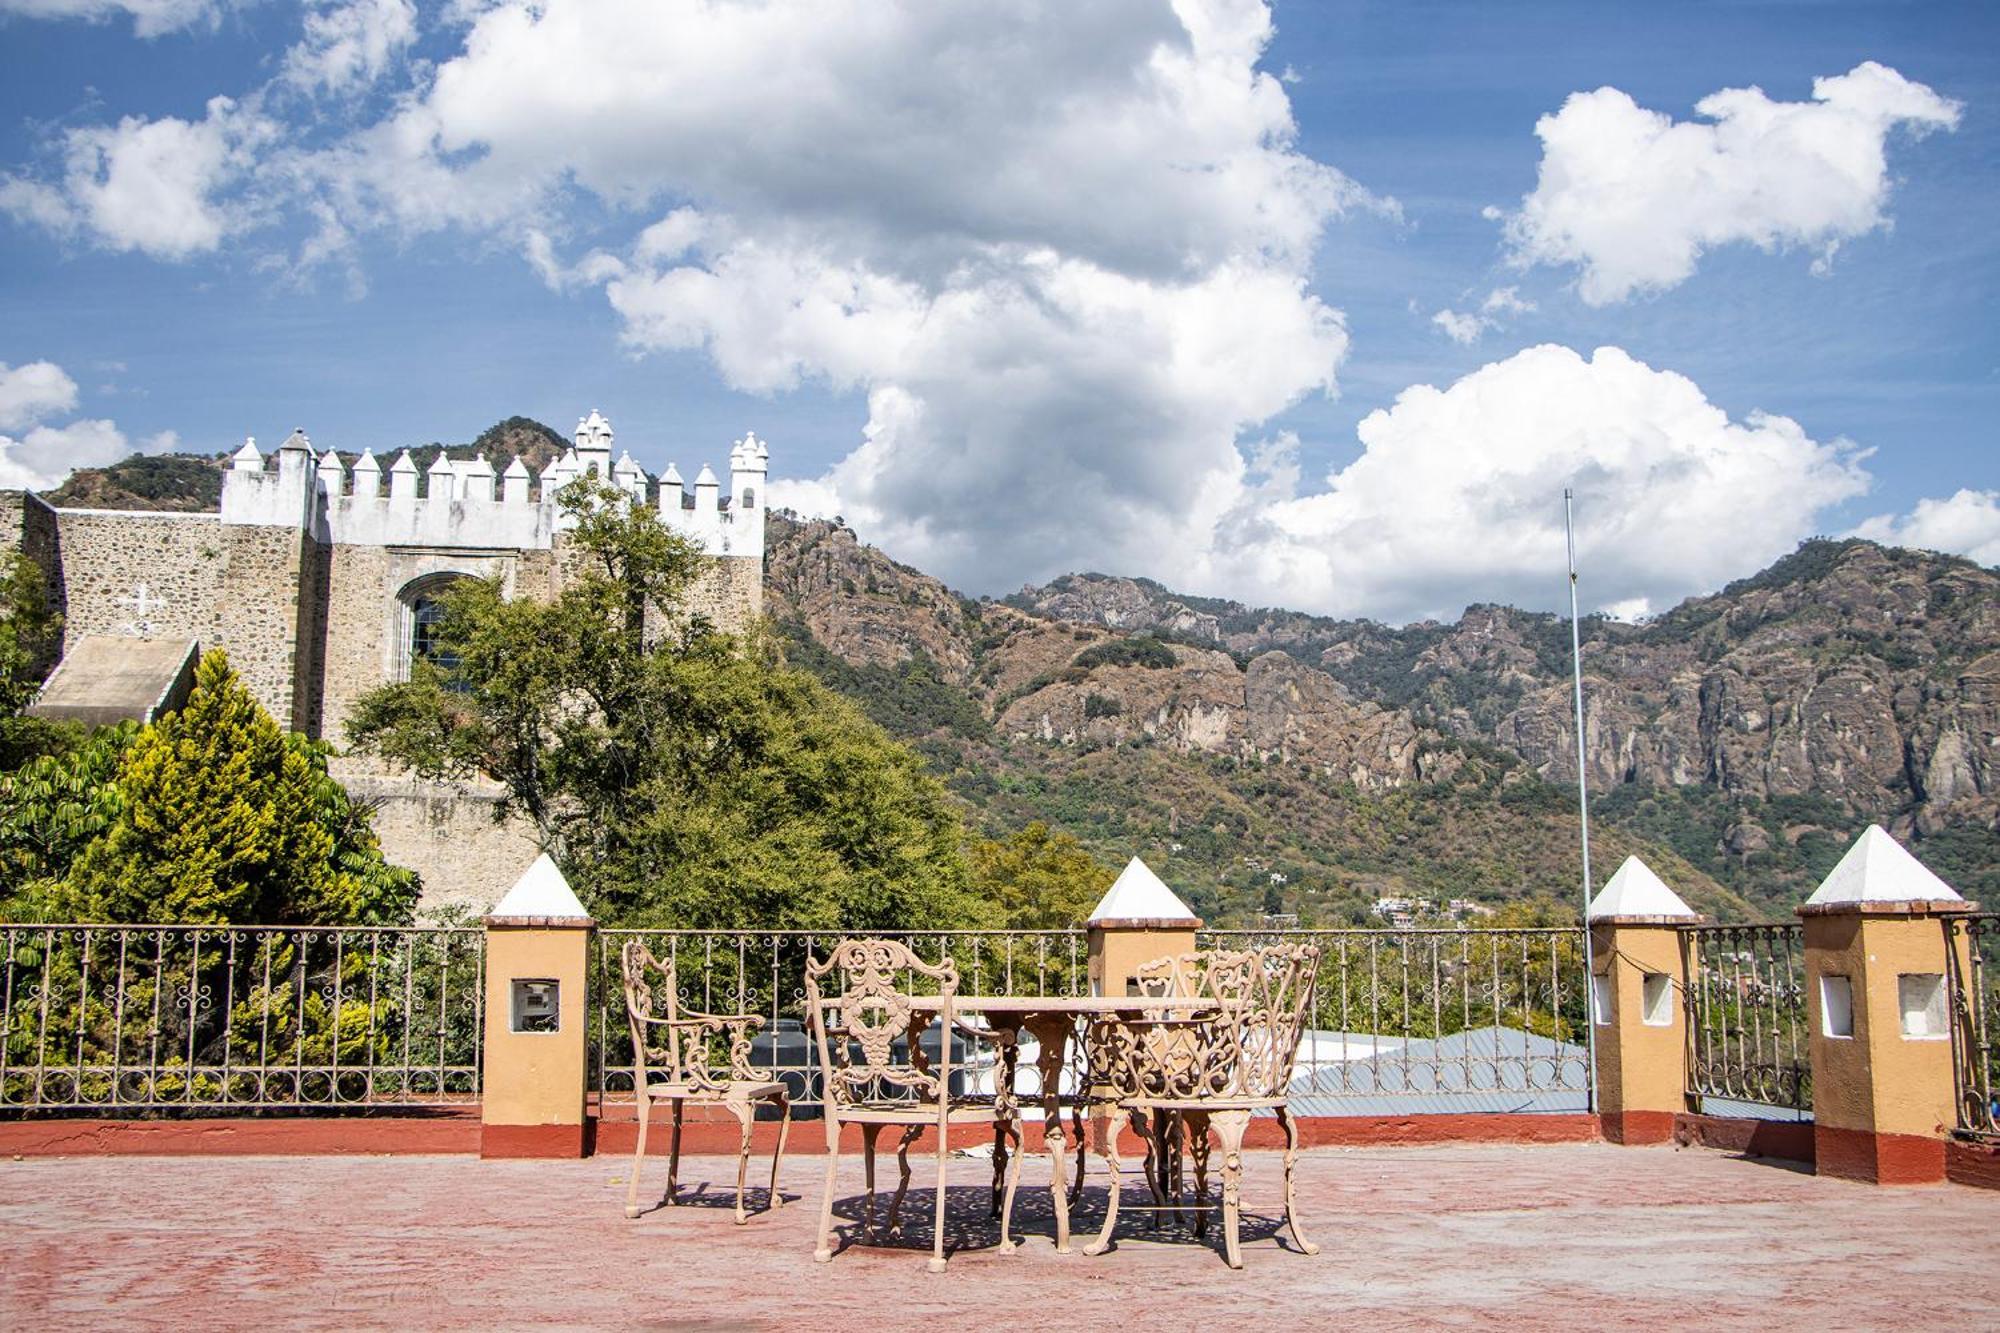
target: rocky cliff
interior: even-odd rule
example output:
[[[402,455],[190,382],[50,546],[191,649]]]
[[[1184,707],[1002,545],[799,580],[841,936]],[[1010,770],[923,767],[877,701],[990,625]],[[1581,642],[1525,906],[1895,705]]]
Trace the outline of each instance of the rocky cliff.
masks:
[[[1505,607],[1473,606],[1454,624],[1387,626],[1177,595],[1149,580],[1077,574],[999,601],[969,601],[824,522],[776,523],[768,559],[769,606],[791,636],[883,681],[918,667],[955,692],[1022,764],[1036,752],[1146,749],[1196,759],[1295,767],[1366,793],[1440,787],[1476,758],[1480,782],[1502,767],[1502,786],[1572,784],[1576,757],[1566,620]],[[1781,902],[1871,819],[1934,845],[1971,892],[1993,872],[2000,827],[2000,575],[1961,559],[1849,541],[1813,541],[1768,570],[1639,625],[1592,618],[1584,627],[1586,766],[1611,819],[1626,818],[1725,881]],[[891,725],[921,736],[923,717],[898,716]]]

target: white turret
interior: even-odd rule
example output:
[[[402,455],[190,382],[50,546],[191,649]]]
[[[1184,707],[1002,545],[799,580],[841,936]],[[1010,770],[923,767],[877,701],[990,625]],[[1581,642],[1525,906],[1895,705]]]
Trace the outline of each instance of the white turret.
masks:
[[[573,448],[564,453],[544,471],[542,478],[542,498],[545,502],[552,501],[562,488],[581,475],[583,468],[577,451]]]
[[[614,483],[633,498],[635,502],[643,504],[646,486],[646,479],[644,471],[627,452],[622,454],[612,472]]]
[[[434,501],[449,501],[457,496],[457,472],[451,461],[441,452],[428,470],[428,497]]]
[[[353,494],[358,499],[380,497],[382,484],[382,474],[379,462],[372,453],[372,449],[364,449],[353,470]]]
[[[320,487],[324,495],[331,499],[344,495],[347,474],[345,466],[335,450],[329,449],[320,457],[317,467],[317,474]]]
[[[502,477],[504,503],[511,505],[523,505],[528,504],[532,475],[522,459],[517,455],[507,467]]]
[[[413,508],[416,502],[419,471],[409,452],[405,448],[390,467],[390,505],[396,508]]]
[[[232,455],[232,471],[262,471],[264,464],[263,456],[257,447],[254,436],[246,436],[243,446]]]
[[[670,462],[659,480],[658,507],[662,518],[670,525],[677,526],[682,523],[686,497],[684,481],[675,464]]]
[[[473,459],[458,466],[460,492],[463,499],[490,504],[495,499],[495,475],[491,464],[482,453]]]
[[[611,452],[613,441],[613,433],[610,423],[594,407],[587,417],[579,421],[575,437],[575,453],[582,471],[594,470],[599,477],[608,481],[612,477]]]
[[[765,493],[766,476],[768,469],[768,447],[751,431],[746,431],[745,437],[734,445],[730,455],[732,494],[730,510],[731,544],[733,553],[761,552],[763,548]]]

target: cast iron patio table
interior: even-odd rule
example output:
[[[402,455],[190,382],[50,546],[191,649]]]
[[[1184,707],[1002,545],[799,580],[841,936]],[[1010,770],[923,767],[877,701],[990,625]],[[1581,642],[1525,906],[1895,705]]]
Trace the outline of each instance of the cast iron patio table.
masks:
[[[1071,1254],[1068,1196],[1065,1159],[1066,1143],[1060,1111],[1060,1079],[1068,1047],[1080,1019],[1100,1015],[1118,1015],[1133,1019],[1198,1016],[1217,1007],[1213,1001],[1183,996],[997,996],[960,994],[951,998],[953,1013],[980,1014],[992,1030],[1010,1032],[1024,1028],[1038,1043],[1037,1068],[1041,1080],[1044,1138],[1052,1168],[1052,1197],[1056,1226],[1056,1253]],[[1084,1090],[1089,1120],[1108,1120],[1105,1157],[1114,1171],[1118,1169],[1116,1139],[1125,1118],[1113,1093],[1092,1079]],[[942,1006],[938,996],[912,996],[912,1038]],[[1107,1248],[1109,1237],[1102,1237],[1084,1250],[1093,1256]],[[996,1086],[996,1095],[1012,1096],[1012,1089]]]

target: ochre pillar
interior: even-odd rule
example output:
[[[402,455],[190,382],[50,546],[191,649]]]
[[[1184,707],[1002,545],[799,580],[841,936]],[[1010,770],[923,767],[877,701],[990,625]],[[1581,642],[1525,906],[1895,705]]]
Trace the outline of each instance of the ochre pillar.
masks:
[[[544,854],[485,920],[487,942],[482,1100],[482,1157],[580,1157],[586,1153],[587,1009],[588,957],[595,924],[580,906],[551,859]]]
[[[1932,1183],[1945,1179],[1945,1141],[1957,1119],[1947,1001],[1929,999],[1947,973],[1945,918],[1972,908],[1962,901],[1863,902],[1808,904],[1798,909],[1804,921],[1807,1005],[1810,1036],[1816,1169],[1821,1174],[1882,1184]]]
[[[1088,965],[1092,995],[1115,996],[1139,994],[1136,976],[1139,966],[1157,959],[1194,952],[1200,923],[1199,919],[1143,919],[1128,918],[1089,922],[1087,929]]]
[[[1591,923],[1594,971],[1590,1009],[1595,1032],[1598,1112],[1603,1135],[1610,1141],[1629,1145],[1671,1142],[1677,1113],[1685,1110],[1687,1033],[1684,1003],[1686,972],[1678,927],[1701,920],[1697,916],[1626,916],[1595,917]]]

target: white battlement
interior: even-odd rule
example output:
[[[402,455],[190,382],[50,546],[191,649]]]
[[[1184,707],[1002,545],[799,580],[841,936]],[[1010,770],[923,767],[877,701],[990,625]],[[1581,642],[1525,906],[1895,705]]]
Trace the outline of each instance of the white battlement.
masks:
[[[387,467],[370,451],[364,451],[351,469],[333,450],[317,455],[303,431],[296,431],[277,452],[275,470],[250,438],[233,456],[223,479],[223,523],[310,528],[322,541],[351,545],[401,545],[496,549],[548,549],[566,521],[554,499],[561,488],[589,472],[606,479],[640,504],[647,503],[648,477],[627,452],[612,463],[610,423],[595,410],[578,424],[576,441],[538,477],[517,456],[498,476],[486,456],[454,460],[441,455],[422,473],[410,453],[403,450]],[[668,525],[715,556],[762,556],[768,447],[749,432],[731,447],[729,496],[714,472],[703,465],[690,496],[678,470],[671,463],[659,480],[658,512]]]

